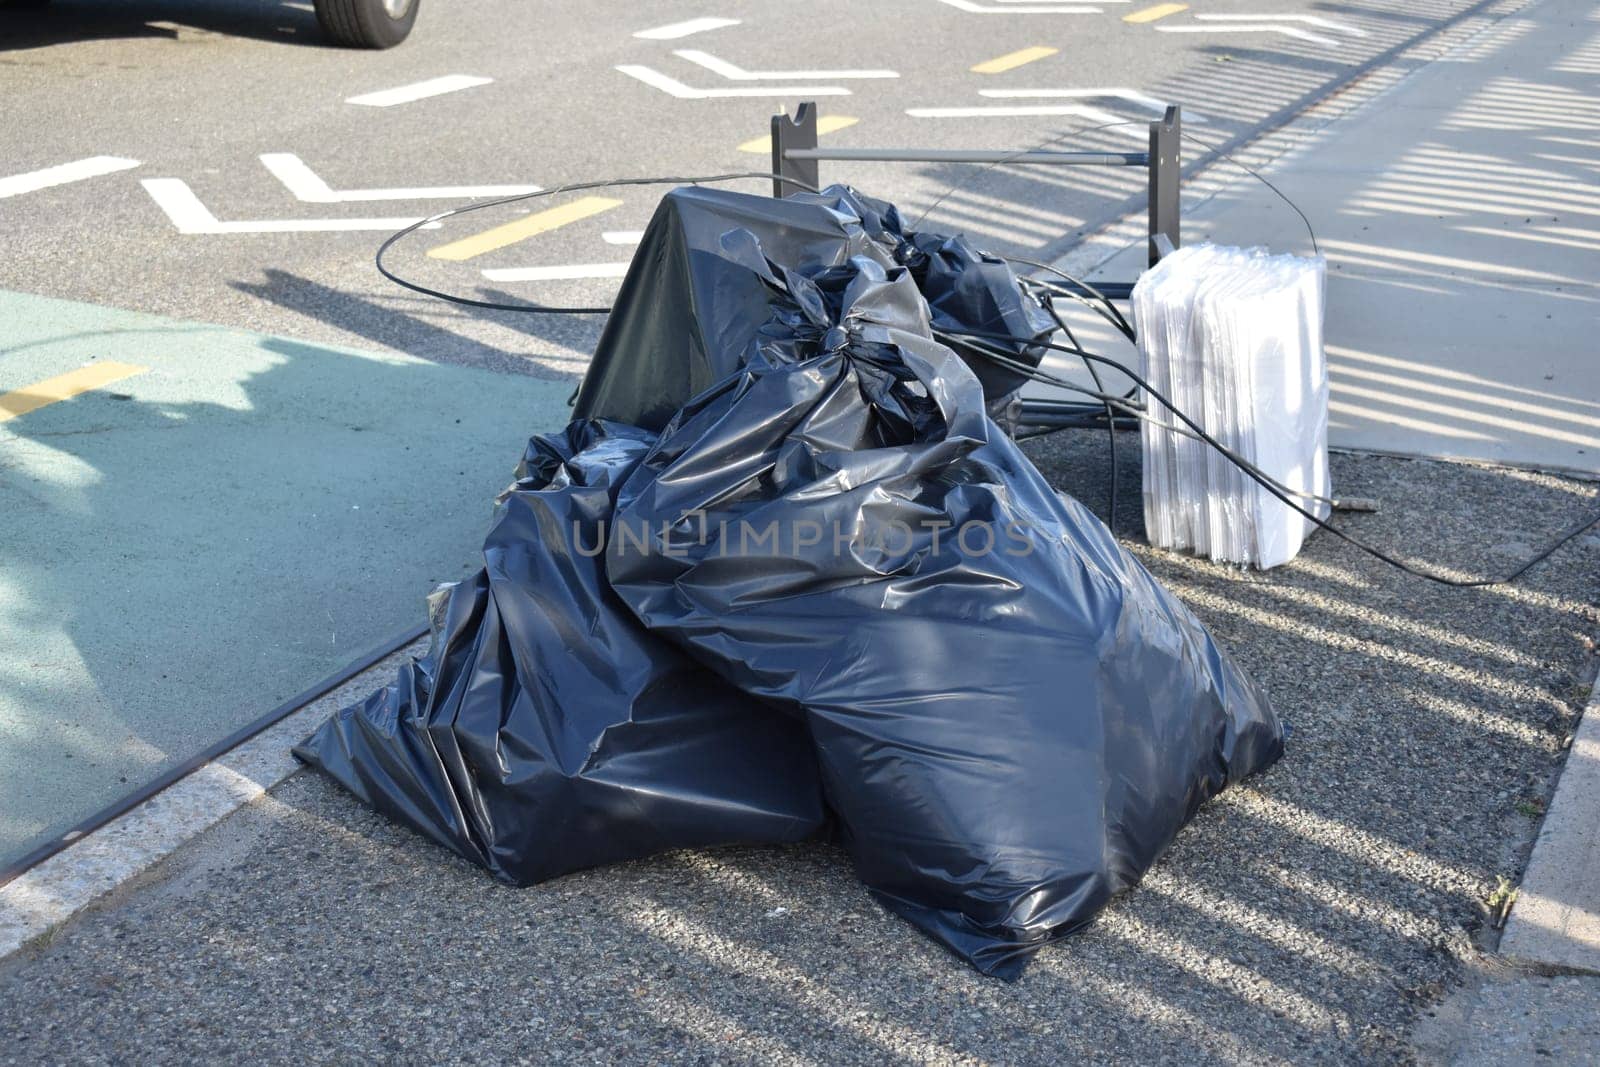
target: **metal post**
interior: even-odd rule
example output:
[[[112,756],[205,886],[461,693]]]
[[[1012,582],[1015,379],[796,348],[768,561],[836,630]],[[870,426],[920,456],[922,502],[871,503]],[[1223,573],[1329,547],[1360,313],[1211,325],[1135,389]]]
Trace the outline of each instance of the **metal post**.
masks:
[[[803,184],[791,184],[774,179],[774,196],[780,198],[798,191],[819,186],[819,166],[815,159],[794,159],[788,153],[792,150],[814,150],[818,147],[817,108],[813,102],[802,102],[798,107],[793,120],[786,114],[773,115],[771,121],[771,134],[772,172]]]
[[[1181,115],[1178,106],[1167,106],[1163,119],[1150,123],[1148,162],[1149,265],[1154,266],[1162,256],[1156,237],[1166,235],[1172,249],[1180,247],[1180,203],[1179,190],[1181,166]]]

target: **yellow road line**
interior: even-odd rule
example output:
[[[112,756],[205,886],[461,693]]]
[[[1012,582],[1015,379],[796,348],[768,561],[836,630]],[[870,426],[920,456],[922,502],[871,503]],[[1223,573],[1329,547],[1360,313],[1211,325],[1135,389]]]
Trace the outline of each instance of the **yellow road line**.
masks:
[[[1016,51],[978,64],[970,68],[970,72],[982,74],[994,74],[1006,72],[1031,62],[1057,54],[1058,49],[1044,46],[1035,46]]]
[[[106,385],[112,382],[147,372],[150,368],[117,362],[105,362],[92,364],[11,392],[0,394],[0,423]]]
[[[839,115],[826,115],[818,117],[817,128],[819,136],[831,133],[857,124],[860,120],[854,117]],[[770,136],[763,136],[742,143],[737,147],[739,152],[765,155],[771,152]]]
[[[620,206],[623,201],[590,195],[561,206],[548,209],[474,235],[430,249],[427,254],[432,258],[455,261],[467,260]]]
[[[1123,21],[1130,23],[1144,23],[1151,22],[1188,9],[1189,5],[1181,3],[1163,3],[1128,14],[1123,17]]]

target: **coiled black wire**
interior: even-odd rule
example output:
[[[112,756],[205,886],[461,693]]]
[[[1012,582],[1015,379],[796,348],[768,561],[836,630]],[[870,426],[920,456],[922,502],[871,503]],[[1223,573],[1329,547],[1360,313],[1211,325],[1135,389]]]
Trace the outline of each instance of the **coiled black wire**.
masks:
[[[1510,583],[1525,574],[1569,542],[1600,523],[1600,512],[1583,520],[1503,577],[1491,579],[1455,579],[1418,568],[1366,543],[1318,516],[1295,501],[1288,492],[1258,467],[1212,437],[1159,391],[1135,373],[1116,361],[1075,347],[1048,342],[1033,342],[1042,347],[1075,355],[1082,359],[1115,367],[1181,422],[1192,435],[1212,448],[1282,502],[1315,524],[1370,555],[1409,574],[1443,585],[1461,588],[1477,588]],[[1000,365],[1038,381],[1092,396],[1109,406],[1120,407],[1139,418],[1146,414],[1121,398],[1087,389],[982,346],[969,346],[972,350]],[[980,331],[936,331],[954,339],[1017,340],[1013,335]]]
[[[423,286],[398,275],[385,266],[384,257],[395,244],[423,227],[460,215],[514,203],[572,192],[612,187],[650,185],[700,185],[759,179],[784,182],[809,192],[820,192],[816,187],[788,176],[765,172],[735,172],[704,176],[682,177],[639,177],[568,183],[555,187],[465,205],[423,218],[391,235],[381,243],[375,255],[376,269],[388,280],[408,290],[456,304],[492,310],[550,314],[607,314],[612,307],[567,307],[532,304],[510,304],[462,296]]]
[[[1422,579],[1456,588],[1477,588],[1510,583],[1523,576],[1569,542],[1600,523],[1600,512],[1582,521],[1502,578],[1458,580],[1413,566],[1357,538],[1294,502],[1296,494],[1210,435],[1160,392],[1120,362],[1088,351],[1077,345],[1037,341],[1004,333],[935,330],[935,335],[963,341],[965,348],[1026,378],[1091,397],[1095,403],[1081,406],[1090,426],[1104,419],[1113,434],[1113,493],[1111,517],[1115,518],[1115,449],[1116,411],[1134,420],[1151,420],[1148,411],[1135,400],[1142,389],[1183,424],[1189,434],[1208,445],[1279,500],[1318,526],[1379,560]],[[387,279],[408,290],[457,304],[492,310],[548,314],[605,314],[611,307],[567,307],[487,301],[441,291],[407,280],[385,267],[384,256],[396,243],[424,226],[470,212],[563,193],[610,187],[642,185],[700,185],[745,180],[777,180],[814,193],[819,189],[787,176],[766,172],[739,172],[695,177],[639,177],[568,183],[548,189],[462,206],[424,218],[390,236],[379,246],[375,258],[378,271]],[[990,340],[1043,348],[1076,356],[1088,367],[1098,364],[1112,367],[1135,383],[1133,390],[1121,395],[1106,393],[1097,373],[1090,373],[1098,388],[1088,389],[985,346],[970,343],[975,340]],[[1110,299],[1090,285],[1049,265],[1018,257],[1002,257],[1058,276],[1066,285],[1035,277],[1020,278],[1024,288],[1078,300],[1094,309],[1130,341],[1136,340],[1132,327]],[[1267,179],[1209,144],[1210,149],[1263,183],[1302,218],[1316,250],[1316,235],[1306,214]],[[1062,404],[1063,412],[1073,416],[1072,405]],[[1057,315],[1057,321],[1070,338],[1071,332]]]

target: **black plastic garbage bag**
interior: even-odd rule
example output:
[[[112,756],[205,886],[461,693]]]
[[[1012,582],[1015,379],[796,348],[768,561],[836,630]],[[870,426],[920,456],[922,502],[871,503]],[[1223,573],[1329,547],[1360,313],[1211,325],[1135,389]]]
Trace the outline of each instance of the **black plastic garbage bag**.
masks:
[[[987,973],[1014,978],[1046,940],[1077,928],[1144,873],[1206,798],[1280,756],[1282,731],[1266,700],[1184,606],[1162,589],[1087,510],[1057,494],[988,416],[979,380],[950,349],[931,339],[928,308],[910,271],[861,254],[840,265],[789,269],[769,257],[751,232],[731,228],[721,239],[722,260],[765,290],[772,315],[736,355],[740,369],[681,410],[622,488],[605,564],[613,587],[652,632],[672,639],[735,686],[803,719],[817,751],[826,794],[860,877],[884,903]]]
[[[374,807],[514,884],[529,884],[578,869],[676,848],[740,842],[785,842],[805,839],[824,824],[815,760],[802,723],[774,714],[643,629],[602,577],[602,548],[617,486],[645,453],[655,435],[625,426],[578,420],[563,434],[532,439],[514,484],[500,500],[478,574],[435,595],[431,646],[426,656],[401,668],[396,683],[333,716],[295,751]]]
[[[1036,367],[1045,350],[1030,342],[1048,340],[1056,325],[1045,310],[1024,296],[1008,263],[972,250],[962,238],[905,232],[896,207],[836,185],[818,194],[800,193],[781,199],[696,187],[678,188],[665,196],[645,232],[576,399],[577,417],[606,419],[657,430],[691,397],[738,370],[748,340],[770,317],[771,290],[729,257],[723,241],[731,231],[753,236],[771,261],[812,272],[863,256],[886,268],[904,264],[932,310],[933,324],[943,330],[1010,334],[1017,342],[985,342],[1020,362]],[[983,385],[992,413],[1006,418],[1025,379],[1014,370],[1003,368],[956,343]]]
[[[861,877],[882,901],[987,973],[1014,977],[1044,941],[1084,924],[1114,893],[1133,885],[1209,795],[1278,758],[1283,735],[1268,703],[1203,629],[1079,504],[1057,495],[988,415],[1009,383],[983,380],[930,329],[1012,330],[1024,355],[1038,320],[1005,268],[942,237],[902,235],[890,208],[843,191],[779,201],[692,189],[669,195],[633,267],[580,404],[583,416],[626,414],[644,429],[581,417],[564,435],[535,439],[496,514],[481,574],[435,598],[433,647],[389,688],[336,716],[296,750],[364,799],[510,881],[532,882],[585,866],[693,844],[802,839],[834,815]]]

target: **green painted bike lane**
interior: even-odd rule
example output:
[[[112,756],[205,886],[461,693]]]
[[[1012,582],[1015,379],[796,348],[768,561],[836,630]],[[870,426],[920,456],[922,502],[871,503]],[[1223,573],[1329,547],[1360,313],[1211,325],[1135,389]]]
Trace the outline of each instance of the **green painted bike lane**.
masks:
[[[474,567],[494,496],[507,482],[528,436],[564,425],[572,384],[445,365],[406,356],[323,346],[214,326],[0,291],[0,708],[0,865],[9,863],[423,620],[426,593]],[[51,381],[90,388],[47,404],[29,389]]]

